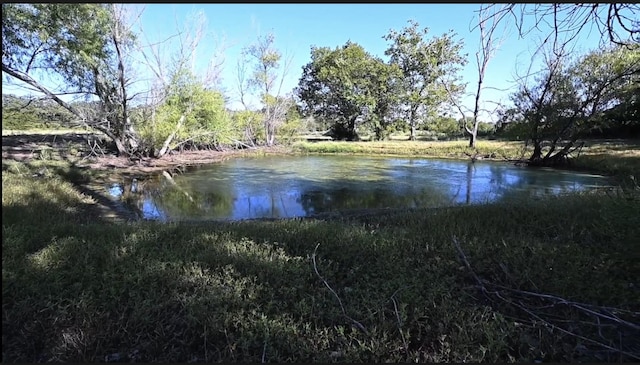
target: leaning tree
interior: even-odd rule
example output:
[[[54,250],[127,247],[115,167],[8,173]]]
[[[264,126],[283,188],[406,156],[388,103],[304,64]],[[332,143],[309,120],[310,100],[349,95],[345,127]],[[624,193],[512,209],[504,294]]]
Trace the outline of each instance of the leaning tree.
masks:
[[[130,156],[136,152],[138,144],[128,117],[128,103],[131,98],[126,92],[129,80],[125,68],[124,53],[131,44],[132,34],[124,23],[121,10],[117,4],[71,4],[52,3],[48,4],[2,4],[2,70],[10,83],[15,81],[56,102],[75,116],[74,123],[86,126],[103,133],[114,142],[119,154]],[[80,96],[85,100],[93,100],[97,103],[86,103],[87,107],[65,101],[68,95]],[[56,80],[62,87],[54,87],[46,78]]]

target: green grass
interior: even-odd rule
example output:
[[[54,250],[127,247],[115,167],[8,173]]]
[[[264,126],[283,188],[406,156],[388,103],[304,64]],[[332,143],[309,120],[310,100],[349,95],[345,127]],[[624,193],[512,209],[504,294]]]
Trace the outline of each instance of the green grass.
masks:
[[[46,136],[54,135],[77,134],[102,134],[87,128],[77,127],[79,128],[62,128],[58,129],[40,128],[36,128],[21,130],[2,129],[2,135],[4,136],[21,135],[25,134],[32,135],[48,135]]]
[[[468,148],[468,141],[386,141],[356,142],[322,141],[320,142],[297,142],[293,144],[294,150],[306,153],[333,153],[366,154],[405,155],[447,158],[469,158],[465,153],[473,154],[477,152],[483,156],[491,156],[496,159],[516,159],[521,157],[523,145],[521,142],[486,141],[478,141],[476,149]]]
[[[447,362],[582,361],[601,362],[638,360],[638,331],[601,318],[599,327],[592,316],[578,307],[524,294],[523,290],[554,295],[573,302],[620,308],[616,315],[638,325],[640,318],[640,203],[637,191],[606,191],[549,198],[522,203],[397,211],[329,220],[303,219],[225,223],[159,224],[151,222],[116,224],[91,214],[96,201],[78,191],[61,169],[34,178],[33,171],[40,166],[3,163],[2,186],[2,226],[3,362],[86,361],[186,362],[190,361],[271,362]],[[456,239],[473,269],[488,291],[485,295],[454,245]],[[585,338],[631,353],[623,356]],[[559,327],[581,338],[560,331]]]
[[[607,175],[617,176],[622,181],[626,184],[637,185],[640,181],[640,140],[598,140],[587,142],[584,149],[571,161],[576,168],[587,170],[597,171]]]
[[[476,153],[483,158],[497,160],[516,160],[528,157],[532,147],[525,148],[524,142],[512,141],[493,141],[479,140],[475,149],[468,147],[468,141],[398,141],[352,142],[332,141],[310,142],[295,142],[291,148],[299,153],[342,154],[409,155],[407,156],[442,158],[467,159]],[[569,168],[615,176],[632,183],[640,179],[640,140],[596,140],[586,142],[585,147],[573,153]]]

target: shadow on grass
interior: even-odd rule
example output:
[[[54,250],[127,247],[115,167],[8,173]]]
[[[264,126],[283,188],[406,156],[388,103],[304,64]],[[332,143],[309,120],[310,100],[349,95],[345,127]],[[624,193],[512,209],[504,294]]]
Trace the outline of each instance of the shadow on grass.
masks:
[[[640,139],[597,139],[595,140],[585,140],[585,146],[594,148],[603,147],[607,150],[618,151],[640,150]]]
[[[77,194],[42,182],[18,204],[11,203],[3,218],[3,362],[87,361],[186,362],[192,361],[283,362],[393,362],[496,361],[520,360],[571,361],[579,358],[575,339],[538,334],[540,328],[516,327],[505,308],[492,309],[481,297],[450,243],[455,234],[460,240],[478,276],[524,289],[533,289],[581,300],[637,308],[636,296],[626,285],[637,277],[638,205],[579,197],[520,206],[498,205],[418,211],[338,222],[312,219],[263,222],[158,224],[146,222],[132,224],[88,223]],[[368,333],[361,332],[345,314],[361,323]]]
[[[599,154],[594,154],[582,155],[576,158],[572,161],[573,165],[577,168],[588,170],[615,176],[623,186],[632,186],[636,183],[640,182],[640,156],[629,156],[611,155],[604,152]]]
[[[117,353],[123,360],[150,361],[260,361],[264,359],[275,361],[330,361],[330,351],[344,347],[353,340],[351,330],[342,335],[334,325],[348,326],[334,300],[314,275],[307,257],[287,255],[277,244],[258,244],[246,239],[230,240],[228,235],[190,227],[150,225],[139,230],[124,226],[117,230],[83,227],[67,237],[52,238],[47,246],[26,259],[28,264],[23,268],[9,266],[16,276],[3,289],[3,344],[5,361],[102,361],[105,356]]]

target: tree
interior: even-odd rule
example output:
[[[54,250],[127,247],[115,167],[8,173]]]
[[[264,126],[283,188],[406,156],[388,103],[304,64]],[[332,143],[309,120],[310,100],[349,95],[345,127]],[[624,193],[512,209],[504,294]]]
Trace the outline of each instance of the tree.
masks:
[[[489,62],[493,57],[499,46],[499,40],[495,39],[495,32],[497,28],[499,18],[495,16],[487,16],[488,8],[482,5],[479,12],[479,22],[477,28],[480,34],[479,47],[475,54],[476,67],[478,79],[474,95],[474,103],[471,120],[467,119],[465,115],[464,109],[458,99],[457,90],[453,89],[448,85],[444,84],[447,94],[452,105],[456,107],[460,113],[463,121],[462,126],[464,130],[469,136],[469,147],[474,148],[477,140],[479,124],[479,115],[481,111],[488,111],[481,109],[481,98],[486,71]]]
[[[282,85],[290,64],[291,59],[286,59],[284,65],[281,65],[282,53],[274,48],[275,36],[270,33],[265,36],[258,38],[257,42],[244,49],[243,54],[243,59],[239,60],[238,72],[239,88],[241,101],[247,110],[245,97],[248,90],[257,90],[262,106],[262,117],[266,146],[271,146],[275,143],[276,131],[286,122],[286,114],[293,104],[293,99],[289,96],[282,96]],[[244,65],[239,62],[245,63],[248,56],[249,62],[253,62],[253,72],[250,78],[246,78]]]
[[[426,39],[429,29],[420,30],[417,22],[409,20],[409,25],[399,31],[391,30],[383,38],[391,43],[384,55],[390,56],[390,63],[398,66],[402,73],[401,80],[399,84],[399,107],[403,116],[409,123],[411,132],[409,140],[415,140],[415,131],[420,123],[426,121],[428,116],[435,116],[440,106],[446,100],[446,93],[442,84],[445,80],[456,80],[455,74],[466,64],[465,56],[461,55],[462,43],[454,41],[454,33],[450,32],[429,40]],[[456,84],[451,84],[450,89],[459,88]]]
[[[388,108],[382,104],[389,101],[376,98],[389,86],[381,82],[394,70],[386,69],[383,61],[370,55],[358,44],[348,41],[345,45],[337,47],[333,50],[326,47],[311,47],[311,61],[303,67],[303,73],[296,91],[301,103],[302,110],[305,115],[325,120],[331,122],[334,137],[340,139],[359,140],[358,128],[376,118],[379,122],[385,119],[379,117],[387,114]]]
[[[454,118],[447,116],[438,116],[431,119],[427,125],[428,130],[432,132],[438,133],[442,133],[448,137],[459,137],[463,135],[461,127],[462,123]]]
[[[371,87],[371,92],[374,98],[375,105],[370,119],[370,123],[374,133],[374,140],[380,140],[387,139],[391,132],[391,128],[393,124],[398,122],[402,117],[397,111],[397,107],[401,90],[402,76],[402,72],[398,66],[394,64],[388,64],[377,58],[373,66],[373,71],[371,75],[372,80]]]
[[[623,46],[594,51],[571,62],[567,58],[564,48],[554,49],[545,53],[545,66],[543,72],[536,76],[532,85],[528,85],[524,77],[520,89],[512,98],[516,108],[522,115],[528,130],[528,139],[532,144],[534,149],[529,161],[529,165],[555,165],[563,163],[575,147],[581,132],[588,130],[593,123],[605,113],[623,102],[624,91],[638,82],[638,75],[640,71],[640,54],[637,47],[630,49]]]
[[[223,141],[227,143],[231,141],[231,119],[225,109],[225,101],[221,93],[217,91],[219,72],[222,63],[214,55],[204,70],[196,70],[196,55],[205,33],[207,22],[203,12],[189,15],[186,26],[165,41],[153,43],[148,40],[146,45],[139,45],[139,51],[143,63],[154,76],[146,93],[145,113],[138,119],[136,124],[140,130],[143,138],[143,150],[146,155],[160,158],[178,147],[183,148],[190,146],[194,148],[218,148]],[[168,54],[163,47],[173,46],[173,52]],[[141,35],[147,37],[142,30]]]
[[[2,71],[13,80],[17,80],[58,103],[76,117],[75,122],[103,132],[115,143],[119,154],[130,155],[138,146],[131,132],[127,114],[127,99],[123,55],[124,49],[129,46],[132,35],[123,22],[116,4],[3,4],[3,44]],[[99,100],[98,108],[79,108],[63,100],[62,95],[78,95]],[[49,73],[59,77],[65,86],[62,90],[55,90],[46,86],[41,80]]]
[[[636,14],[640,13],[640,5],[633,3],[602,3],[598,4],[588,3],[561,3],[539,4],[509,3],[507,4],[493,4],[488,6],[493,11],[485,13],[486,16],[495,17],[498,22],[508,22],[508,19],[513,18],[520,37],[525,37],[535,30],[542,31],[543,24],[552,25],[547,32],[541,45],[552,43],[556,45],[560,42],[568,42],[574,39],[583,31],[590,31],[594,24],[601,35],[601,44],[633,45],[640,42],[640,23]],[[526,24],[528,19],[533,19],[533,24]],[[481,16],[480,23],[484,22],[486,18]]]
[[[231,126],[231,119],[226,111],[224,98],[220,92],[205,88],[190,71],[184,69],[174,75],[174,79],[170,82],[167,96],[162,104],[155,109],[153,123],[142,124],[140,132],[152,155],[160,157],[177,148],[189,145],[199,148],[219,148],[221,144],[228,143],[233,133]]]

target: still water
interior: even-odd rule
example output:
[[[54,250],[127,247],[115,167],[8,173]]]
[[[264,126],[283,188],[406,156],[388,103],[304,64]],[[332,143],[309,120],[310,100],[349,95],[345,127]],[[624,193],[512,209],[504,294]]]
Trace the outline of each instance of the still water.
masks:
[[[348,156],[277,156],[275,157],[241,158],[195,168],[183,173],[167,172],[142,179],[131,179],[105,186],[109,195],[124,202],[142,219],[166,221],[193,220],[232,220],[256,218],[279,218],[305,216],[325,212],[372,208],[406,208],[450,206],[460,204],[473,204],[505,200],[534,199],[546,194],[556,194],[610,185],[610,181],[602,176],[547,169],[533,169],[506,163],[428,159]]]

